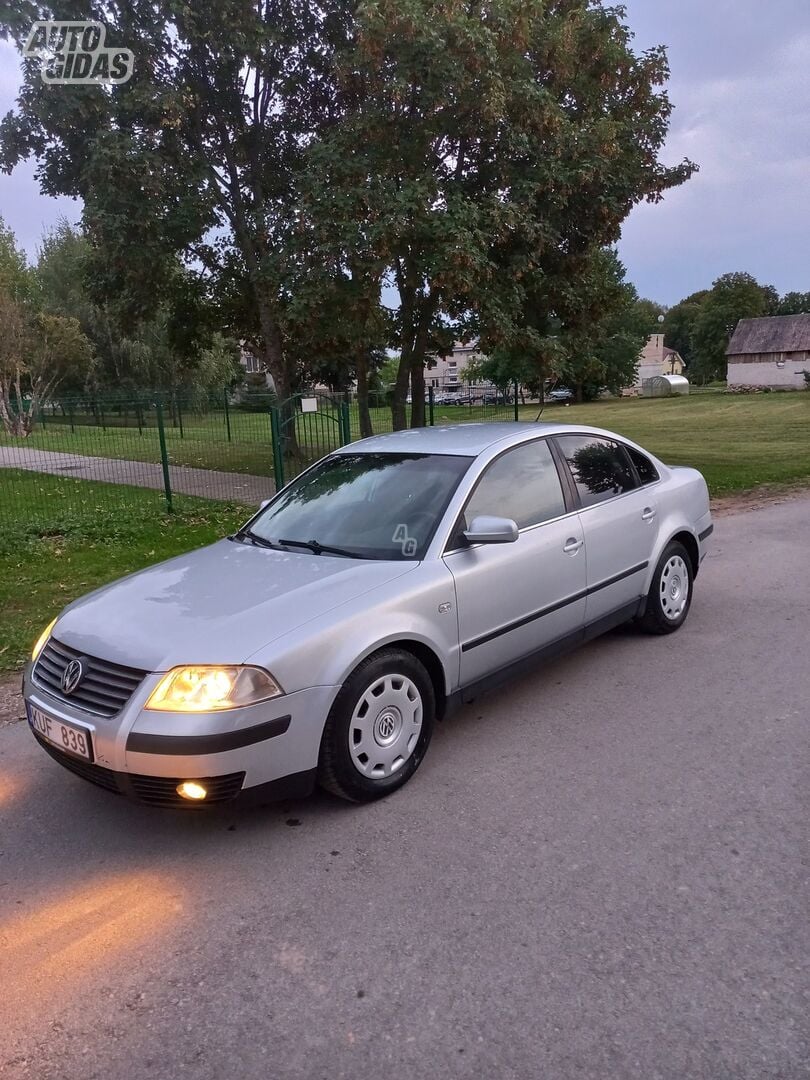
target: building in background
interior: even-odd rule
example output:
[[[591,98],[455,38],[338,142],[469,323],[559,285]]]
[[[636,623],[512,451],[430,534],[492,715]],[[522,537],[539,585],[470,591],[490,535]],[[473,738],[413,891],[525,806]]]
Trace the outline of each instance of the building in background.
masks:
[[[665,345],[663,334],[657,333],[650,336],[639,356],[635,386],[639,390],[646,380],[663,375],[683,375],[685,367],[684,361],[676,350]]]
[[[804,388],[805,382],[802,370],[810,367],[810,314],[804,314],[741,319],[736,326],[727,348],[728,369],[727,380],[729,387],[747,386],[779,389],[788,388]]]
[[[425,373],[425,384],[427,388],[431,386],[452,392],[461,390],[467,385],[462,374],[472,361],[477,362],[485,358],[478,348],[477,342],[467,344],[456,341],[453,346],[452,351],[444,356],[436,356],[431,358],[434,366],[426,366]]]

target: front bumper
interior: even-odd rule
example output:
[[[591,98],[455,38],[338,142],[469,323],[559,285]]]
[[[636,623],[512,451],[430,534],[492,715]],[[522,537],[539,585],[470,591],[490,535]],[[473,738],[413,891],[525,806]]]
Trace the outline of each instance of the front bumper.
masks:
[[[109,719],[96,716],[54,695],[33,681],[30,664],[25,673],[23,687],[25,701],[57,721],[65,721],[83,728],[92,739],[94,758],[92,763],[65,752],[33,732],[41,746],[65,768],[102,788],[157,806],[203,807],[241,797],[268,799],[305,794],[312,790],[324,723],[339,687],[313,687],[242,709],[218,713],[192,715],[149,712],[142,708],[162,676],[147,675],[121,713]],[[175,792],[181,780],[204,780],[210,796],[199,804],[186,801]]]

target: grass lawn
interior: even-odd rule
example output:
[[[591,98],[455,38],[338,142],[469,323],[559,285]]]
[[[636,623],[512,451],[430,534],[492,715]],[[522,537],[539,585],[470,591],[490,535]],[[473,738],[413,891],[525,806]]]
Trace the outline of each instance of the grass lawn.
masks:
[[[14,491],[19,499],[30,497],[31,512],[12,523],[5,500],[0,511],[0,673],[17,670],[23,665],[39,632],[70,600],[124,574],[210,542],[230,532],[249,515],[249,510],[206,500],[183,499],[179,512],[169,516],[162,511],[157,493],[110,485],[14,472]],[[47,504],[42,498],[43,493],[49,496]],[[5,481],[10,473],[2,472]]]
[[[229,441],[223,412],[203,416],[184,415],[182,431],[167,421],[165,432],[168,458],[171,464],[263,476],[273,476],[273,459],[269,413],[232,410],[229,417],[231,437]],[[0,431],[0,446],[22,446],[73,454],[157,463],[161,460],[158,432],[152,416],[148,425],[140,430],[131,415],[126,426],[119,420],[114,423],[109,418],[105,427],[78,423],[73,431],[65,419],[40,424],[23,444]],[[311,448],[306,460],[314,460],[340,445],[339,430],[334,413],[324,409],[316,414],[297,414],[296,433],[300,448]],[[477,407],[435,407],[434,417],[436,424],[461,422],[465,420],[513,419],[513,406]],[[375,433],[391,431],[391,408],[380,406],[369,409]],[[360,439],[360,425],[357,405],[350,405],[349,421],[353,439]]]
[[[697,467],[704,473],[713,496],[746,490],[764,484],[783,484],[810,479],[810,393],[800,392],[750,395],[696,394],[681,398],[659,399],[626,398],[579,405],[545,407],[541,419],[608,428],[640,443],[667,463]],[[522,420],[535,420],[539,407],[527,405],[520,410]]]

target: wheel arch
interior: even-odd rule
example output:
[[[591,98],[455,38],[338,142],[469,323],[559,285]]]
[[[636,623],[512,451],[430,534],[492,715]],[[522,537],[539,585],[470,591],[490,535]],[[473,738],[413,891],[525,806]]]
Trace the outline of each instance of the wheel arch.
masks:
[[[692,570],[693,579],[697,577],[700,561],[700,555],[698,542],[693,533],[685,529],[682,529],[671,536],[663,546],[662,551],[672,542],[678,542],[682,544],[686,550],[689,556]]]
[[[357,658],[352,671],[361,663],[380,652],[390,649],[400,649],[411,654],[422,663],[428,673],[434,690],[437,719],[443,719],[448,698],[448,693],[445,669],[438,654],[430,645],[419,639],[403,636],[384,641],[370,648],[361,656]],[[351,672],[346,675],[347,679]]]

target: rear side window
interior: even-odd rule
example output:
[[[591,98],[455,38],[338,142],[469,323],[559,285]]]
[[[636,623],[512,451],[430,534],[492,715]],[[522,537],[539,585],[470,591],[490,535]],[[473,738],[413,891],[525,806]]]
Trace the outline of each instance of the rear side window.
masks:
[[[586,435],[565,435],[556,438],[570,470],[583,507],[591,506],[632,490],[637,486],[628,458],[622,447],[607,439]]]
[[[625,449],[629,455],[636,469],[641,485],[652,483],[659,479],[659,475],[651,460],[639,451],[629,446],[624,446]]]
[[[565,505],[561,484],[551,451],[545,440],[537,440],[519,446],[503,454],[487,467],[468,502],[464,515],[468,525],[476,516],[489,515],[509,518],[515,521],[521,529],[565,514]]]

